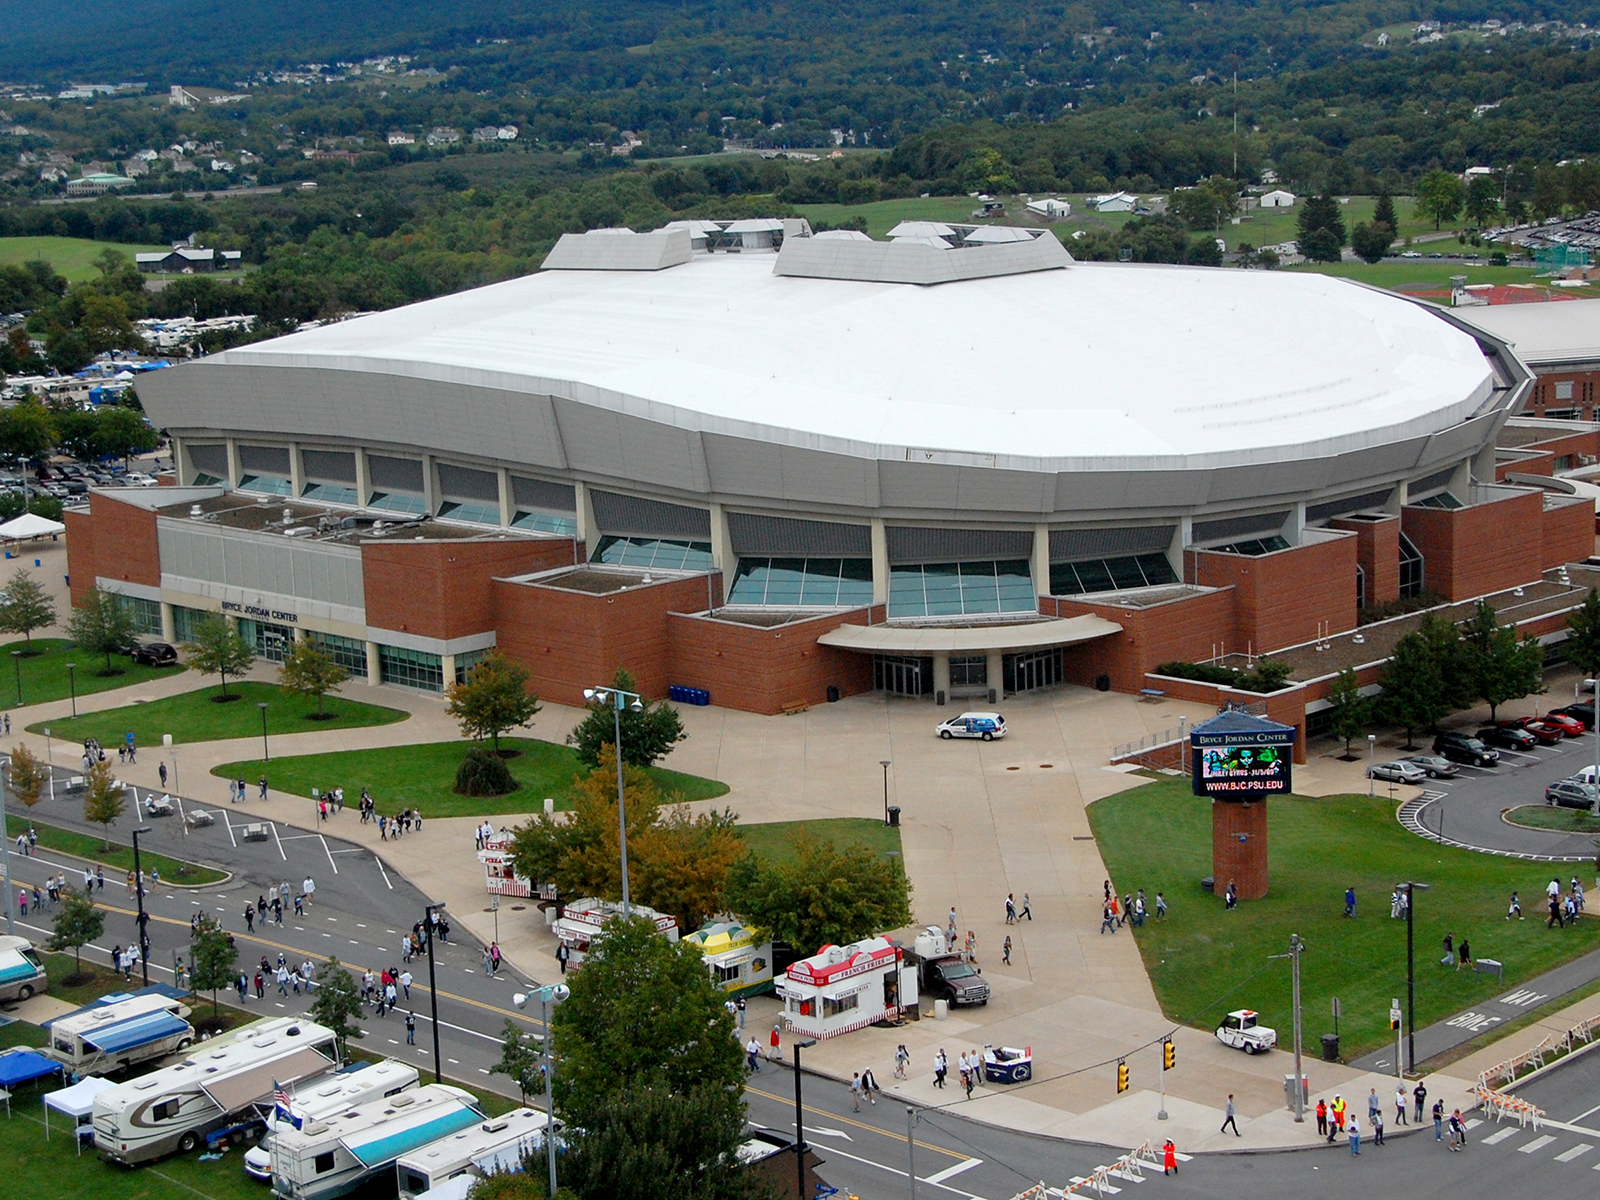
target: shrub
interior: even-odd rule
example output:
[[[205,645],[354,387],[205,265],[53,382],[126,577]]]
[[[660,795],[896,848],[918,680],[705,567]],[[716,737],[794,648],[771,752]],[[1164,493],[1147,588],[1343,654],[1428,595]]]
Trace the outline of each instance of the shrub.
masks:
[[[458,794],[472,796],[500,796],[515,791],[521,784],[514,778],[503,760],[489,751],[480,747],[473,747],[460,765],[456,775],[455,790]]]
[[[1241,690],[1264,694],[1276,691],[1283,687],[1292,671],[1292,667],[1285,663],[1264,658],[1257,661],[1254,669],[1248,672],[1229,667],[1212,664],[1175,661],[1158,664],[1153,674],[1224,685]]]

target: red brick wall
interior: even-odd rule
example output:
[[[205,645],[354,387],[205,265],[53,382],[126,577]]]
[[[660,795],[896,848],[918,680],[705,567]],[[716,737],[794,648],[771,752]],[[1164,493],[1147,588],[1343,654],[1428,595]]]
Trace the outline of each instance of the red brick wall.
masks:
[[[1312,640],[1320,634],[1344,632],[1356,628],[1355,577],[1357,561],[1357,538],[1341,537],[1336,540],[1310,542],[1281,552],[1253,557],[1206,551],[1185,552],[1188,581],[1210,587],[1236,588],[1234,649],[1259,654]]]
[[[830,684],[846,695],[872,690],[872,656],[818,645],[817,638],[842,624],[866,624],[865,609],[846,614],[837,614],[775,629],[755,627],[684,614],[670,614],[667,619],[670,683],[709,690],[713,704],[764,714],[775,714],[792,705],[825,703]]]
[[[1532,415],[1543,416],[1547,409],[1558,411],[1576,409],[1580,418],[1594,418],[1600,398],[1600,371],[1581,372],[1554,368],[1538,372],[1538,379],[1528,398],[1525,411]],[[1573,382],[1572,397],[1568,399],[1556,399],[1555,386],[1558,382]]]
[[[619,666],[632,672],[640,692],[651,697],[664,696],[671,679],[668,628],[668,613],[704,611],[707,597],[705,576],[659,582],[605,595],[595,595],[541,585],[498,582],[493,585],[498,648],[530,670],[534,692],[560,704],[582,705],[582,690],[609,681]]]
[[[1227,703],[1253,704],[1265,701],[1267,718],[1281,724],[1295,727],[1298,733],[1293,756],[1296,763],[1307,762],[1305,709],[1307,701],[1313,697],[1304,685],[1292,685],[1267,697],[1217,684],[1150,674],[1146,676],[1143,686],[1159,689],[1171,698],[1214,705],[1220,710]]]
[[[1543,513],[1542,566],[1548,569],[1575,562],[1582,562],[1596,552],[1596,523],[1594,505],[1585,498],[1576,502],[1546,509]]]
[[[1455,510],[1408,506],[1402,512],[1402,529],[1425,559],[1425,587],[1452,600],[1462,600],[1539,579],[1542,566],[1543,524],[1542,495],[1531,493]]]
[[[67,527],[68,570],[73,604],[79,603],[98,577],[129,582],[159,588],[161,577],[155,513],[104,495],[92,493],[89,514],[66,512],[63,520]]]
[[[574,549],[570,539],[511,539],[483,541],[366,541],[361,544],[366,618],[370,626],[444,640],[486,632],[496,627],[493,579],[572,565]]]
[[[1126,609],[1115,605],[1042,597],[1039,611],[1063,617],[1092,614],[1121,624],[1124,632],[1064,650],[1065,678],[1083,686],[1091,686],[1098,675],[1107,674],[1115,691],[1134,692],[1145,686],[1144,674],[1165,661],[1193,661],[1207,659],[1235,640],[1234,595],[1233,589],[1201,593],[1146,609]]]
[[[1365,575],[1367,604],[1374,607],[1397,599],[1399,594],[1399,546],[1400,522],[1398,516],[1390,519],[1376,522],[1336,519],[1329,523],[1332,528],[1352,531],[1356,534],[1357,559]]]
[[[1527,475],[1551,476],[1554,472],[1554,455],[1541,451],[1534,451],[1530,448],[1523,448],[1518,452],[1523,456],[1516,459],[1497,462],[1495,468],[1495,478],[1497,482],[1504,482],[1507,475],[1513,473]]]
[[[1213,829],[1213,873],[1217,899],[1220,904],[1229,882],[1235,883],[1240,900],[1262,899],[1268,892],[1268,854],[1267,803],[1263,798],[1247,802],[1214,801],[1212,805]]]
[[[96,532],[98,523],[90,512],[65,510],[61,518],[66,526],[67,569],[70,585],[70,601],[73,606],[80,605],[89,589],[93,586],[96,575]],[[65,620],[67,614],[61,614],[61,619]]]

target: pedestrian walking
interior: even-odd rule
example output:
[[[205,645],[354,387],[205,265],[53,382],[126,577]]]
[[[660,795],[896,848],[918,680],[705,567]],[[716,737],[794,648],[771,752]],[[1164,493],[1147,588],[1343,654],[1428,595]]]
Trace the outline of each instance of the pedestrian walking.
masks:
[[[1408,1098],[1403,1083],[1397,1086],[1395,1097],[1396,1115],[1396,1125],[1407,1125]]]
[[[1440,961],[1442,965],[1454,967],[1455,963],[1455,952],[1453,934],[1447,933],[1443,940],[1444,954]]]
[[[570,956],[569,948],[563,942],[558,944],[556,952],[556,957],[560,971],[563,976],[567,973],[568,964]]]
[[[484,973],[486,977],[492,975],[492,958],[489,949],[485,948],[482,952],[482,961]]]
[[[95,871],[96,891],[103,892],[105,881],[103,867],[97,867]]]
[[[493,973],[497,974],[502,962],[502,953],[496,941],[492,941],[489,949],[491,968]],[[741,1015],[743,1008],[743,1001],[741,998],[740,1003]],[[742,1015],[739,1028],[743,1029]]]
[[[945,1079],[948,1066],[945,1051],[941,1048],[935,1054],[933,1063],[934,1079],[934,1086],[941,1089],[946,1087]]]
[[[1520,921],[1526,919],[1523,915],[1517,891],[1512,891],[1511,898],[1506,918],[1508,921],[1514,917]]]
[[[1016,924],[1017,910],[1014,895],[1008,892],[1005,902],[1005,924],[1010,925]]]
[[[768,1057],[769,1061],[776,1062],[781,1061],[781,1030],[779,1025],[775,1023],[769,1036],[769,1046]]]
[[[1326,1136],[1328,1129],[1328,1111],[1325,1099],[1319,1098],[1315,1108],[1318,1135]]]
[[[1397,919],[1401,913],[1401,891],[1398,887],[1391,891],[1391,919]]]
[[[276,972],[276,980],[278,985],[278,989],[281,996],[287,996],[289,989],[289,973],[284,965],[280,964]]]
[[[970,1102],[975,1085],[978,1080],[978,1063],[976,1059],[976,1052],[974,1052],[968,1070],[963,1077],[963,1083],[966,1097]]]
[[[1413,1090],[1413,1096],[1415,1103],[1415,1123],[1420,1125],[1423,1121],[1425,1101],[1428,1093],[1424,1084],[1420,1080]]]
[[[397,1006],[398,998],[398,994],[396,984],[391,977],[391,981],[384,987],[384,998],[388,1009],[392,1011]]]
[[[862,1091],[872,1105],[876,1105],[876,1095],[882,1088],[877,1084],[870,1066],[862,1072]]]
[[[894,1072],[895,1078],[903,1080],[907,1079],[907,1072],[910,1056],[907,1047],[903,1043],[898,1045],[895,1056],[895,1068]]]
[[[1011,936],[1007,934],[1004,939],[1002,946],[1003,956],[1003,965],[1010,965],[1011,961],[1012,945],[1013,945]]]
[[[1166,918],[1168,906],[1163,893],[1158,890],[1156,897],[1156,905],[1155,914],[1157,919],[1162,919]]]
[[[1376,1093],[1375,1088],[1369,1088],[1369,1095],[1368,1100],[1369,1124],[1375,1121],[1381,1107],[1381,1102]]]
[[[1371,1123],[1372,1127],[1373,1143],[1376,1147],[1384,1144],[1384,1128],[1381,1111],[1373,1114]]]
[[[1345,894],[1345,902],[1344,917],[1353,919],[1356,915],[1356,895],[1352,887],[1347,887]]]
[[[1225,1118],[1218,1132],[1226,1132],[1231,1126],[1237,1137],[1241,1136],[1237,1127],[1235,1107],[1233,1094],[1228,1094],[1225,1110]]]
[[[1338,1133],[1342,1134],[1345,1129],[1346,1115],[1348,1110],[1348,1106],[1342,1095],[1336,1094],[1332,1107],[1332,1114],[1335,1128]]]
[[[165,762],[158,764],[158,775],[161,788],[165,791],[167,786],[168,772]]]
[[[1103,906],[1102,913],[1102,922],[1099,932],[1102,934],[1109,932],[1115,933],[1117,928],[1111,905],[1108,904]]]
[[[294,898],[294,914],[298,917],[304,917],[304,906],[305,896],[302,894],[297,894]]]
[[[744,997],[739,997],[736,1003],[736,1020],[738,1029],[741,1033],[745,1030],[746,1014],[746,1002]]]
[[[248,997],[248,980],[246,975],[241,971],[235,981],[235,987],[239,994],[241,1003],[245,1002]]]
[[[247,925],[247,932],[253,932],[255,913],[254,907],[247,903],[244,910],[244,918]]]
[[[1170,1173],[1175,1176],[1178,1172],[1175,1143],[1169,1137],[1164,1144],[1163,1150],[1164,1176]]]
[[[409,1002],[410,996],[410,988],[413,982],[413,975],[408,971],[402,971],[399,976],[399,982],[403,991],[404,998]]]
[[[1464,1149],[1466,1144],[1466,1130],[1459,1108],[1453,1111],[1449,1121],[1451,1136],[1450,1147],[1452,1151],[1459,1151]]]
[[[1443,1142],[1443,1125],[1444,1121],[1442,1100],[1436,1100],[1431,1111],[1436,1137],[1436,1142]]]
[[[968,930],[965,941],[965,957],[967,962],[976,964],[976,947],[977,941],[975,931]]]
[[[268,782],[264,775],[259,778],[258,787],[258,797],[260,801],[268,801]]]
[[[405,1022],[406,1034],[406,1041],[408,1045],[415,1045],[415,1039],[416,1021],[414,1012],[408,1011]]]
[[[254,986],[256,995],[258,999],[264,999],[265,978],[262,972],[258,970],[254,976]]]
[[[1022,901],[1021,911],[1019,915],[1019,920],[1025,918],[1031,922],[1033,918],[1031,911],[1031,903],[1029,894],[1025,892]]]
[[[1360,1131],[1359,1122],[1353,1114],[1349,1119],[1348,1126],[1348,1137],[1352,1156],[1360,1156]]]
[[[20,915],[24,917],[28,916],[28,909],[29,895],[28,891],[25,887],[19,890],[19,901]]]
[[[745,1047],[747,1062],[747,1073],[759,1073],[761,1069],[760,1060],[760,1050],[759,1043],[752,1037]]]
[[[1464,937],[1461,941],[1459,947],[1458,960],[1456,966],[1457,971],[1465,968],[1470,971],[1472,967],[1471,951],[1468,940]]]
[[[855,1072],[850,1087],[853,1104],[853,1111],[860,1112],[860,1105],[862,1086],[860,1072]]]

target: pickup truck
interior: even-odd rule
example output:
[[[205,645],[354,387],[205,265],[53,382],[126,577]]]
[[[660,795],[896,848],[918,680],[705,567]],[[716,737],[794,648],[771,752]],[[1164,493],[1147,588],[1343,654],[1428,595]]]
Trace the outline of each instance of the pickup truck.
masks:
[[[948,1002],[951,1006],[986,1005],[991,995],[989,984],[983,979],[979,970],[950,949],[942,931],[930,926],[916,938],[913,950],[907,953],[907,961],[917,968],[919,992]]]
[[[1253,1055],[1274,1048],[1277,1043],[1276,1030],[1257,1024],[1258,1014],[1252,1010],[1235,1010],[1227,1015],[1214,1034],[1224,1045],[1244,1050],[1248,1054]]]

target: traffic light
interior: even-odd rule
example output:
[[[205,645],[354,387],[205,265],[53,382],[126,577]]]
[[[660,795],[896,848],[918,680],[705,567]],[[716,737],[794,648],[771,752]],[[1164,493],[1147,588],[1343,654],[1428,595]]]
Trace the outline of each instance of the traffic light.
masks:
[[[1169,1039],[1164,1041],[1163,1046],[1163,1066],[1165,1071],[1172,1071],[1175,1067],[1175,1044]]]
[[[1129,1069],[1125,1061],[1119,1061],[1117,1068],[1117,1092],[1120,1094],[1127,1091],[1129,1087]]]

